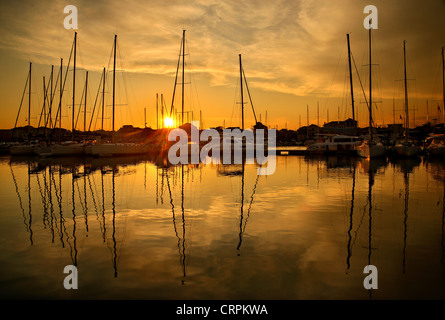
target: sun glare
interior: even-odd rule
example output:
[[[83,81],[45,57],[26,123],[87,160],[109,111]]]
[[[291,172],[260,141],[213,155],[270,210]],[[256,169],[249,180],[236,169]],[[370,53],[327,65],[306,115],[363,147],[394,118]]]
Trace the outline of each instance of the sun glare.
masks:
[[[169,128],[173,127],[173,119],[168,117],[164,119],[164,123],[165,127]]]

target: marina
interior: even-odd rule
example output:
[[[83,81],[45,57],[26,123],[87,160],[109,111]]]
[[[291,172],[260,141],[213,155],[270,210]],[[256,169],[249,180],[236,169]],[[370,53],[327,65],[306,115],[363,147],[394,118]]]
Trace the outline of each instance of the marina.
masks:
[[[269,300],[445,300],[445,45],[443,39],[445,4],[439,1],[418,4],[411,0],[366,5],[340,0],[335,10],[320,2],[296,1],[199,2],[175,3],[133,1],[126,3],[79,3],[62,7],[41,3],[0,3],[4,35],[1,42],[0,105],[0,181],[3,187],[0,196],[0,297],[4,300],[131,300],[174,301],[177,315],[207,316],[274,312]],[[216,307],[194,304],[194,300],[233,301]],[[416,28],[407,29],[414,16],[418,17]]]

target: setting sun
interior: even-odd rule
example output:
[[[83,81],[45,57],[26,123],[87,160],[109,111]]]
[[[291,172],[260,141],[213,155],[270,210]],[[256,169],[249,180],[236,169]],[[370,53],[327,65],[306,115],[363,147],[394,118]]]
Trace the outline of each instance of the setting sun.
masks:
[[[167,118],[164,119],[164,123],[165,127],[169,128],[173,127],[173,125],[174,123],[172,118],[167,117]]]

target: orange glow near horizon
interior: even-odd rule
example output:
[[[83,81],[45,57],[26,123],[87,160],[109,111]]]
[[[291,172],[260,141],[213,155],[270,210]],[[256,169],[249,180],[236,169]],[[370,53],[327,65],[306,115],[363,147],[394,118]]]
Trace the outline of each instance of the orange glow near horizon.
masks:
[[[174,125],[174,120],[171,118],[170,117],[166,117],[165,119],[164,117],[164,123],[165,127],[170,128],[172,128]]]

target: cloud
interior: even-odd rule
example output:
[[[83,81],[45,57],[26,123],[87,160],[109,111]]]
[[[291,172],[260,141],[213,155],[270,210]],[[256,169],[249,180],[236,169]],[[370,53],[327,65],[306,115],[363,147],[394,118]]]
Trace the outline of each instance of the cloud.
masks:
[[[363,29],[363,9],[366,3],[359,1],[341,0],[333,2],[328,0],[278,0],[274,1],[258,0],[196,0],[192,1],[174,0],[153,0],[103,1],[72,0],[69,4],[77,6],[79,17],[78,42],[78,65],[85,69],[99,71],[109,64],[114,34],[118,34],[118,45],[124,68],[129,72],[174,77],[182,33],[186,28],[187,46],[187,62],[197,77],[208,82],[209,86],[236,86],[238,78],[238,54],[242,54],[244,69],[252,90],[256,88],[268,92],[289,94],[298,97],[342,97],[344,92],[346,57],[346,33],[351,33],[351,45],[359,69],[363,74],[365,84],[367,71],[363,66],[366,62],[368,33]],[[377,0],[373,2],[379,10],[379,29],[374,32],[374,59],[380,65],[376,69],[376,82],[380,87],[381,98],[392,99],[394,92],[394,80],[401,78],[396,67],[400,64],[402,40],[408,40],[412,71],[417,83],[418,95],[429,97],[433,95],[431,80],[435,74],[435,63],[439,62],[440,48],[444,45],[442,32],[445,28],[443,16],[445,12],[444,1],[426,1],[420,6],[417,1],[390,1]],[[63,28],[64,6],[68,4],[65,0],[39,1],[24,0],[19,2],[0,2],[0,48],[24,59],[43,64],[58,64],[62,56],[66,62],[70,51],[74,32]]]

